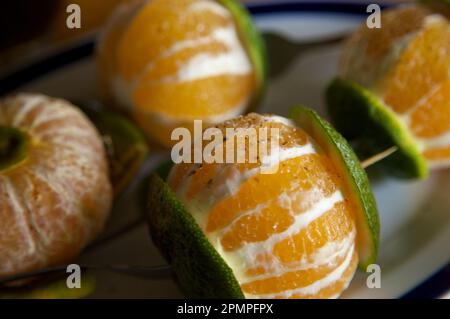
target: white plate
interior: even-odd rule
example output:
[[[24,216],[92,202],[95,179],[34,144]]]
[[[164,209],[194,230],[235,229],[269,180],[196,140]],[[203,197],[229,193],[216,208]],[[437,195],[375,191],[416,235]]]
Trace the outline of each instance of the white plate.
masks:
[[[428,287],[436,287],[431,281],[440,280],[440,285],[450,286],[449,278],[438,274],[423,287],[410,291],[448,264],[450,257],[450,195],[450,170],[434,172],[426,181],[407,182],[391,179],[374,181],[373,186],[380,209],[382,229],[379,262],[382,272],[381,289],[368,289],[365,284],[367,274],[358,272],[343,298],[395,298],[403,296],[409,292],[408,296],[435,296],[439,291],[430,291]],[[292,1],[288,4],[252,6],[257,24],[263,30],[273,30],[299,41],[310,40],[351,30],[362,21],[365,8],[360,4],[319,4],[312,2]],[[321,114],[326,116],[324,109],[324,90],[335,73],[340,50],[339,45],[311,51],[294,61],[286,73],[270,83],[266,100],[262,107],[263,111],[286,115],[289,107],[295,104],[303,104],[317,109]],[[91,55],[85,56],[92,50],[89,43],[69,52],[64,52],[59,56],[60,60],[52,59],[40,64],[43,68],[27,70],[10,81],[14,86],[22,81],[28,82],[15,90],[36,91],[59,97],[77,100],[97,98],[95,63]],[[141,223],[107,242],[84,253],[79,262],[91,263],[149,265],[161,265],[164,261],[151,242],[145,224]],[[102,273],[98,275],[98,289],[93,297],[177,298],[183,296],[172,279],[144,280],[116,274]],[[125,222],[132,221],[139,217],[134,186],[116,204],[107,233],[113,233]],[[157,164],[158,157],[151,157],[143,171],[143,175]]]

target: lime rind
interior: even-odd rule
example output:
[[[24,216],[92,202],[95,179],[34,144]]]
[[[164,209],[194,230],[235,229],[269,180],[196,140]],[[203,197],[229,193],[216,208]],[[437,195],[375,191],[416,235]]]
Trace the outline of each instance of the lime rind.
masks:
[[[357,212],[356,221],[357,229],[359,260],[359,266],[364,272],[368,265],[372,264],[376,261],[379,242],[380,225],[378,211],[375,198],[367,176],[352,148],[344,138],[327,122],[320,117],[317,113],[310,109],[301,106],[297,106],[291,109],[291,118],[316,141],[321,148],[329,155],[340,172],[346,186],[346,191],[349,197],[353,199]]]
[[[161,163],[155,168],[154,172],[158,175],[164,180],[168,180],[167,179],[171,170],[174,165],[174,162],[170,160],[168,160]]]
[[[125,117],[118,113],[106,110],[101,106],[94,103],[82,102],[76,103],[83,112],[92,122],[102,136],[108,158],[110,169],[110,177],[113,185],[115,196],[120,195],[137,175],[145,160],[149,152],[149,148],[143,132],[129,120]]]
[[[172,266],[179,284],[187,296],[193,298],[245,298],[231,268],[226,263],[211,244],[193,217],[176,197],[167,184],[156,174],[151,174],[149,178],[149,201],[147,217],[151,236],[155,244],[165,258]]]
[[[102,135],[109,138],[108,155],[110,160],[111,176],[115,194],[121,194],[135,177],[138,173],[149,153],[149,149],[143,133],[127,119],[118,114],[111,112],[104,111],[99,113],[95,123]]]
[[[96,279],[94,273],[90,271],[85,271],[81,278],[81,287],[72,289],[67,286],[66,278],[62,278],[58,277],[49,279],[45,278],[40,281],[23,286],[15,287],[0,288],[0,299],[80,299],[88,297],[95,292],[96,286]]]
[[[397,115],[378,98],[368,90],[353,82],[336,77],[328,87],[326,95],[328,110],[335,126],[340,133],[349,140],[358,140],[358,145],[356,149],[360,157],[369,157],[379,153],[393,146],[397,146],[397,151],[375,165],[382,167],[392,175],[403,178],[426,178],[428,174],[428,166],[417,145],[405,124],[401,122]]]
[[[255,70],[258,89],[251,102],[250,110],[255,110],[263,98],[266,87],[268,71],[267,54],[265,43],[260,33],[254,23],[248,10],[235,0],[216,0],[229,10],[234,18],[243,43],[249,55]]]

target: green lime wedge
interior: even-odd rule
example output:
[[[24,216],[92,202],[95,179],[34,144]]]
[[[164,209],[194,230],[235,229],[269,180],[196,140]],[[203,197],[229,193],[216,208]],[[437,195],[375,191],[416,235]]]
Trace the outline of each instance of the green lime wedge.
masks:
[[[109,111],[105,111],[101,106],[90,103],[80,103],[77,104],[96,126],[102,136],[107,152],[110,168],[111,179],[114,189],[115,195],[120,194],[135,176],[141,167],[148,154],[148,146],[144,136],[136,126],[126,118],[120,114]]]
[[[25,286],[5,288],[0,289],[0,299],[79,299],[87,297],[95,291],[96,286],[96,282],[94,274],[88,271],[83,273],[81,280],[81,284],[80,288],[68,288],[65,278],[58,277],[49,279],[50,278],[43,279],[37,282]]]
[[[153,241],[173,268],[179,284],[188,297],[197,298],[244,298],[240,287],[232,271],[208,240],[190,213],[186,211],[183,205],[176,197],[167,184],[156,174],[152,174],[149,179],[149,206],[147,217],[151,236]]]
[[[308,134],[316,141],[321,148],[333,161],[344,181],[346,187],[345,191],[354,204],[357,210],[356,222],[357,228],[357,236],[359,255],[359,266],[364,272],[368,265],[376,261],[379,239],[380,224],[376,202],[367,176],[352,148],[344,138],[327,122],[312,110],[301,106],[298,106],[291,109],[291,118]]]
[[[187,296],[193,298],[244,298],[243,294],[231,268],[225,262],[208,240],[190,213],[185,208],[168,186],[157,174],[152,174],[149,178],[149,200],[147,217],[151,236],[155,244],[166,259],[172,266],[180,286]]]
[[[177,198],[170,188],[157,173],[152,173],[148,179],[149,185],[149,194],[146,215],[151,236],[155,244],[166,259],[172,266],[179,284],[188,297],[203,298],[244,298],[243,294],[232,270],[209,241],[192,215]],[[357,210],[358,245],[360,257],[360,267],[364,269],[376,260],[379,238],[379,221],[376,203],[366,174],[353,151],[344,138],[314,112],[302,107],[297,107],[292,110],[292,115],[299,125],[317,141],[333,160],[344,179],[346,187],[345,191],[354,204]]]
[[[326,96],[328,109],[333,123],[338,131],[349,140],[357,140],[358,143],[356,149],[361,158],[367,158],[383,151],[393,146],[397,146],[397,151],[377,164],[393,175],[402,178],[425,178],[428,174],[428,166],[425,159],[420,152],[413,138],[405,125],[401,122],[396,114],[383,104],[383,102],[362,86],[347,80],[336,78],[330,85],[327,90]]]
[[[264,95],[267,79],[267,72],[268,68],[267,63],[267,54],[264,40],[254,24],[250,14],[237,0],[216,0],[229,10],[233,16],[236,23],[241,40],[245,47],[255,70],[257,90],[250,104],[250,110],[255,110]]]

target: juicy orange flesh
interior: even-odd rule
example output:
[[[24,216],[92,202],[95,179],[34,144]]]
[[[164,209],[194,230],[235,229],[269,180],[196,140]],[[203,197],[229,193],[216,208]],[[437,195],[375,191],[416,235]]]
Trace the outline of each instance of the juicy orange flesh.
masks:
[[[445,147],[437,148],[425,151],[424,154],[424,155],[428,160],[435,161],[444,160],[449,160],[450,158],[450,145],[449,147]]]
[[[186,63],[191,59],[200,54],[204,54],[217,55],[224,52],[228,52],[229,48],[225,44],[218,41],[214,41],[206,44],[201,44],[197,46],[193,47],[188,47],[185,49],[174,54],[159,58],[156,63],[154,67],[149,70],[142,78],[142,83],[147,83],[153,81],[157,81],[162,78],[168,77],[169,78],[175,74],[176,74],[179,68]]]
[[[381,16],[382,28],[369,28],[366,24],[362,24],[358,30],[353,34],[347,42],[341,59],[340,68],[340,72],[350,80],[358,83],[364,86],[372,86],[382,75],[385,64],[384,60],[390,53],[393,43],[397,43],[410,33],[417,31],[420,27],[423,20],[429,13],[426,9],[410,6],[408,7],[392,10],[385,10]]]
[[[414,135],[425,140],[441,136],[450,132],[450,27],[449,21],[440,21],[427,27],[416,36],[401,56],[394,70],[388,77],[384,98],[387,104],[399,113],[409,112],[409,127]],[[441,147],[429,146],[422,146],[424,156],[431,162],[446,162],[450,160],[450,155],[448,148],[450,141],[446,141],[446,146]]]
[[[258,242],[266,240],[273,234],[283,232],[294,222],[294,219],[287,208],[281,207],[276,203],[272,202],[266,207],[258,211],[258,213],[239,217],[233,225],[230,230],[226,231],[223,236],[221,242],[223,248],[227,251],[233,251],[250,242]]]
[[[428,99],[418,104],[411,114],[411,128],[414,134],[419,137],[428,138],[435,137],[450,131],[450,80],[447,80],[429,95]],[[434,125],[429,125],[426,123],[431,123]]]
[[[278,174],[258,174],[242,184],[236,196],[226,198],[214,206],[208,216],[208,222],[206,226],[206,231],[211,232],[224,227],[230,223],[240,212],[249,210],[256,207],[259,203],[263,203],[275,198],[276,199],[287,189],[289,189],[292,182],[296,184],[297,190],[307,191],[315,187],[321,190],[323,194],[329,196],[336,190],[336,184],[332,182],[333,176],[326,169],[325,159],[319,155],[313,154],[285,161],[280,166]]]
[[[189,127],[193,119],[204,119],[205,125],[217,122],[236,113],[242,112],[250,101],[256,88],[255,74],[251,68],[251,62],[247,56],[250,71],[232,72],[230,68],[211,74],[196,74],[198,68],[193,68],[188,77],[180,77],[182,69],[197,59],[213,59],[237,49],[223,37],[212,37],[221,30],[232,29],[239,44],[240,40],[233,16],[223,6],[218,10],[208,9],[208,5],[219,6],[218,2],[198,0],[153,0],[145,3],[123,28],[119,35],[114,25],[110,29],[111,35],[105,37],[104,49],[100,51],[99,63],[103,68],[103,77],[118,78],[122,80],[126,97],[132,106],[131,112],[139,124],[150,136],[166,145],[173,144],[170,140],[170,134],[173,127]],[[240,42],[240,51],[245,53],[244,45]],[[226,63],[234,64],[236,60],[230,60]],[[124,92],[115,92],[123,97]],[[217,68],[213,66],[209,69],[213,71]],[[126,19],[118,22],[123,24]]]
[[[421,99],[425,97],[437,86],[449,79],[450,53],[450,31],[448,21],[435,23],[416,36],[402,54],[392,74],[388,76],[386,85],[387,89],[384,95],[384,99],[388,105],[392,107],[396,112],[402,113],[415,106]]]
[[[123,33],[133,16],[133,12],[138,9],[139,3],[132,0],[132,2],[121,3],[121,11],[115,11],[111,16],[104,28],[105,32],[103,32],[96,49],[96,62],[99,70],[98,74],[101,93],[103,98],[108,105],[113,105],[118,107],[119,102],[114,99],[115,94],[113,85],[112,84],[117,72],[116,68],[117,64],[117,44],[120,40]],[[121,107],[125,107],[124,105],[120,105]]]
[[[192,198],[206,185],[217,174],[217,170],[219,169],[219,165],[217,164],[209,164],[211,165],[206,165],[200,168],[201,172],[200,174],[196,174],[193,176],[191,185],[187,192],[187,198]]]
[[[344,203],[339,203],[324,215],[312,222],[309,227],[303,229],[288,239],[281,241],[275,245],[273,253],[277,258],[286,263],[294,262],[304,257],[306,258],[310,257],[318,248],[322,247],[327,243],[342,240],[352,231],[353,226],[352,217],[349,213],[351,210],[349,206]],[[326,234],[321,233],[323,229],[328,229]],[[291,248],[294,247],[294,252],[289,252],[289,248]]]
[[[216,190],[233,180],[225,177],[224,171],[233,169],[240,174],[250,173],[256,167],[245,164],[211,164],[203,163],[199,166],[194,164],[181,164],[174,167],[169,178],[169,184],[178,194],[189,210],[189,203],[201,201],[208,207],[204,216],[197,220],[214,245],[218,244],[225,259],[253,245],[259,245],[264,248],[257,250],[251,255],[238,255],[242,260],[233,271],[242,279],[241,286],[244,293],[250,296],[291,297],[331,297],[339,295],[346,287],[354,274],[358,258],[354,243],[355,228],[353,207],[345,197],[301,227],[295,224],[298,218],[306,218],[326,201],[342,189],[342,181],[330,159],[316,147],[314,152],[283,160],[275,174],[262,174],[257,172],[240,181],[235,192],[221,193]],[[291,131],[287,136],[282,133],[281,137],[291,143],[289,147],[300,146],[306,147],[311,141],[302,130],[296,128],[296,133]],[[348,242],[345,251],[337,251],[323,250],[327,245]],[[345,267],[341,277],[333,280],[327,278],[332,272],[339,270],[339,266]],[[241,118],[230,122],[228,126],[234,126],[245,121]],[[322,288],[312,292],[309,287],[314,283]],[[350,263],[343,265],[347,257],[353,258]],[[295,295],[295,289],[307,289],[299,292]],[[256,122],[254,126],[269,125]],[[279,236],[274,242],[274,236]],[[325,252],[320,254],[320,248]]]
[[[299,270],[295,271],[289,271],[279,276],[271,277],[267,279],[258,280],[242,285],[244,291],[253,295],[264,294],[277,293],[308,286],[330,274],[334,270],[344,261],[344,257],[340,257],[334,262],[316,267],[312,269]]]
[[[171,83],[161,82],[143,83],[136,88],[133,95],[134,100],[141,110],[148,111],[163,115],[169,115],[174,118],[184,118],[188,116],[197,119],[203,117],[219,115],[232,110],[237,107],[246,102],[245,98],[254,85],[253,77],[248,75],[221,75],[217,76],[190,81]]]
[[[125,79],[129,80],[144,69],[149,63],[171,48],[175,44],[180,41],[191,40],[207,36],[213,31],[218,28],[227,26],[231,21],[211,11],[188,11],[189,6],[199,1],[195,0],[154,0],[148,2],[135,17],[124,33],[117,49],[117,54],[119,65],[119,70]]]
[[[309,299],[313,298],[318,299],[325,299],[334,298],[340,295],[343,290],[345,290],[355,271],[357,267],[358,261],[358,257],[356,253],[353,253],[352,259],[350,265],[339,279],[332,284],[320,290],[314,295],[302,294],[293,294],[288,298],[297,299]],[[283,296],[275,297],[276,298],[283,298]]]
[[[245,162],[237,162],[238,152],[238,136],[228,137],[226,131],[228,129],[237,129],[258,128],[267,129],[266,134],[263,136],[262,131],[256,130],[256,139],[258,140],[267,136],[267,140],[270,141],[272,137],[272,129],[279,129],[279,144],[288,147],[297,145],[302,147],[308,143],[308,137],[305,132],[296,128],[283,125],[281,123],[261,121],[254,123],[259,120],[259,115],[250,114],[244,117],[240,117],[239,120],[234,119],[216,126],[222,133],[225,142],[221,145],[223,152],[222,160],[229,162],[227,158],[227,150],[234,149],[234,155],[231,159],[231,162],[236,164],[223,167],[216,163],[205,165],[194,166],[190,164],[182,163],[176,166],[177,169],[173,171],[171,179],[171,185],[173,189],[178,189],[185,178],[190,177],[191,179],[186,193],[189,200],[202,189],[209,186],[213,178],[220,173],[224,176],[229,177],[235,169],[242,173],[260,166],[260,160],[253,164],[249,159],[249,152],[245,152]],[[204,149],[210,141],[202,141],[202,149]],[[257,153],[261,144],[257,143]],[[248,141],[246,140],[246,146],[248,148]],[[191,152],[194,153],[193,147]],[[236,122],[240,124],[236,126]]]
[[[438,163],[450,162],[450,158],[448,150],[450,146],[450,138],[438,144],[426,143],[430,139],[435,139],[450,133],[450,24],[448,19],[443,16],[433,16],[427,9],[416,6],[409,7],[387,11],[382,17],[383,28],[379,29],[369,29],[363,26],[360,31],[353,36],[343,60],[342,69],[352,69],[354,74],[364,74],[364,68],[358,69],[358,65],[367,65],[382,71],[385,65],[389,65],[370,88],[374,90],[383,100],[385,104],[402,117],[413,136],[418,138],[418,146],[424,156],[432,163]],[[391,54],[399,44],[402,49],[397,58],[391,60]],[[355,63],[355,54],[363,50],[364,56]]]

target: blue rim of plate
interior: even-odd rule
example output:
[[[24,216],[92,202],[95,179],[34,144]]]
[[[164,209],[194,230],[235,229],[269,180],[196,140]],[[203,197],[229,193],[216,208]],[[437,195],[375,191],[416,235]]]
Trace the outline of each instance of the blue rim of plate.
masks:
[[[54,70],[92,55],[95,48],[94,40],[92,39],[83,43],[59,53],[44,58],[0,79],[0,96],[4,95]],[[329,13],[350,14],[360,16],[366,15],[366,9],[368,4],[373,3],[373,1],[357,2],[348,1],[344,2],[318,1],[292,1],[288,2],[284,2],[260,4],[253,4],[246,6],[253,15],[260,16],[277,13]],[[403,294],[400,298],[407,299],[437,298],[449,289],[450,277],[450,260],[445,266],[438,270],[432,275],[424,281],[409,291]],[[386,4],[381,4],[382,9],[392,5]]]

